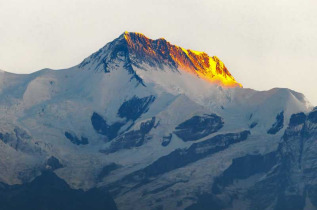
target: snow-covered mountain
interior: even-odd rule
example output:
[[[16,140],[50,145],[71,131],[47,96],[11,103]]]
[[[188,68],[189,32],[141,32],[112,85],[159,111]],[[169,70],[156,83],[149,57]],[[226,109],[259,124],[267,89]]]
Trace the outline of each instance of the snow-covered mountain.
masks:
[[[152,40],[141,34],[126,32],[87,58],[82,63],[69,69],[57,70],[46,69],[27,75],[19,75],[1,71],[0,77],[0,182],[11,185],[32,183],[33,179],[48,171],[53,172],[75,190],[102,189],[110,193],[119,209],[291,209],[315,209],[317,205],[316,201],[317,155],[313,148],[316,147],[316,112],[302,94],[288,89],[278,88],[266,91],[258,91],[243,88],[234,78],[222,62],[216,56],[210,57],[206,53],[188,50],[171,44],[164,39]]]

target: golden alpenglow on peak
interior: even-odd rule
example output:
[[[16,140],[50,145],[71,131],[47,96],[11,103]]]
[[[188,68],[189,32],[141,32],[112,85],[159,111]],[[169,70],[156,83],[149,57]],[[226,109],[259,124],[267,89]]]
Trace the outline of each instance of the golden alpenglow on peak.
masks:
[[[131,32],[124,32],[124,38],[128,45],[129,53],[135,55],[144,61],[151,63],[160,63],[169,65],[181,70],[194,74],[207,81],[213,83],[218,84],[224,87],[242,87],[242,85],[235,80],[222,61],[218,57],[214,56],[211,57],[206,53],[183,48],[172,44],[167,41],[163,38],[155,40],[148,38],[141,33]]]

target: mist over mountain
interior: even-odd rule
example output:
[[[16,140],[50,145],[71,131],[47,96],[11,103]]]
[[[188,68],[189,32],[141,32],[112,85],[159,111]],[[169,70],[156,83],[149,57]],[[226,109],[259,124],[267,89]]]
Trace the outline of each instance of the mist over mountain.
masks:
[[[317,209],[317,112],[302,94],[286,88],[276,88],[266,91],[259,91],[243,88],[218,57],[173,45],[163,38],[153,40],[139,33],[126,32],[72,68],[59,70],[46,69],[30,74],[16,74],[0,71],[0,205],[5,209],[18,209],[22,206],[31,205],[23,195],[28,191],[31,200],[42,200],[37,204],[32,202],[30,209],[65,209],[79,199],[83,210],[87,205],[91,209],[280,209]],[[51,206],[62,194],[63,199],[59,207]],[[79,209],[77,204],[71,208]]]

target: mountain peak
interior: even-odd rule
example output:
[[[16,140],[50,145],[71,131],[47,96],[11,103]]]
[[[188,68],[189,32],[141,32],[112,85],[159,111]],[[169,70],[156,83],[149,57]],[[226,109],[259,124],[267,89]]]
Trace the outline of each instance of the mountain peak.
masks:
[[[133,67],[141,67],[144,63],[151,67],[162,69],[169,69],[179,71],[185,71],[211,83],[217,84],[226,87],[242,87],[242,85],[235,80],[222,61],[217,56],[209,56],[207,53],[184,48],[172,44],[163,38],[161,38],[154,40],[147,37],[141,33],[133,32],[125,32],[119,36],[119,37],[84,60],[79,66],[81,68],[85,67],[85,68],[97,70],[101,68],[106,72],[110,72],[113,61],[113,59],[121,56],[125,60],[128,71],[138,77],[138,76]],[[143,69],[147,69],[147,67],[142,67]]]
[[[141,60],[149,62],[150,64],[157,63],[157,62],[167,64],[176,68],[180,70],[186,71],[194,74],[207,81],[229,87],[242,87],[242,85],[235,80],[222,61],[216,56],[210,57],[207,53],[193,50],[189,49],[185,49],[176,45],[170,43],[163,38],[160,38],[156,40],[152,40],[141,33],[133,32],[124,32],[123,36],[127,43],[128,47],[129,53],[134,55]]]

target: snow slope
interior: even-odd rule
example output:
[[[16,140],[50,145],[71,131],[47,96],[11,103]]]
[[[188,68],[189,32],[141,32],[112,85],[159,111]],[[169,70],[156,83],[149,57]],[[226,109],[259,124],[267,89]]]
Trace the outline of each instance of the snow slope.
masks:
[[[89,189],[93,187],[106,187],[112,194],[120,209],[150,209],[162,206],[165,209],[182,209],[194,203],[198,193],[209,192],[214,178],[230,166],[233,159],[250,154],[266,154],[276,150],[292,114],[311,111],[312,107],[302,94],[288,89],[277,88],[266,91],[257,91],[205,78],[196,64],[184,70],[184,62],[188,62],[189,57],[177,63],[175,59],[186,55],[185,50],[169,52],[175,46],[163,41],[170,48],[155,48],[155,56],[139,50],[154,50],[153,46],[160,46],[157,41],[142,37],[143,41],[151,43],[151,48],[138,40],[129,40],[142,48],[132,48],[126,37],[137,37],[138,34],[126,32],[87,58],[80,64],[68,69],[56,70],[46,69],[27,75],[19,75],[0,71],[0,169],[0,181],[9,184],[17,184],[31,181],[43,171],[51,167],[47,162],[50,157],[55,156],[63,166],[53,171],[73,188]],[[216,136],[242,132],[247,130],[251,132],[248,138],[231,144],[227,147],[170,171],[160,173],[145,183],[126,178],[130,175],[147,167],[176,150],[186,150],[193,145],[201,143]],[[217,122],[210,115],[217,115],[222,121],[221,129],[211,132],[207,125]],[[225,68],[220,74],[235,84],[239,84]],[[188,132],[188,140],[184,140],[181,134],[177,135],[175,131],[183,124],[182,132]],[[189,137],[193,133],[200,138],[196,139]],[[199,122],[198,131],[192,128]],[[130,202],[135,203],[132,208]],[[157,57],[158,52],[163,54]]]

